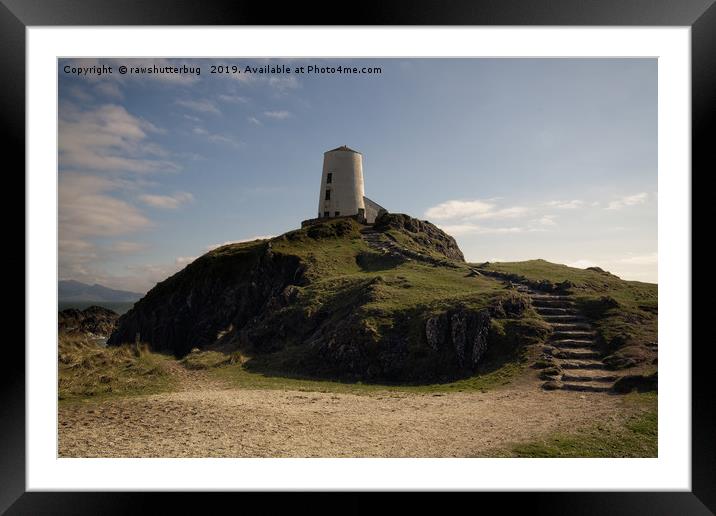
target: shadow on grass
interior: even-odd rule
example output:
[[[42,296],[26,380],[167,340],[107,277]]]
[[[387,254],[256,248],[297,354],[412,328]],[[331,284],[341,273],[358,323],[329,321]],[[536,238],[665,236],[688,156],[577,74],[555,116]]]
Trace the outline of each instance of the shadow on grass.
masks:
[[[356,257],[356,262],[363,272],[378,272],[393,269],[405,263],[407,261],[402,256],[384,255],[372,252],[361,252]]]

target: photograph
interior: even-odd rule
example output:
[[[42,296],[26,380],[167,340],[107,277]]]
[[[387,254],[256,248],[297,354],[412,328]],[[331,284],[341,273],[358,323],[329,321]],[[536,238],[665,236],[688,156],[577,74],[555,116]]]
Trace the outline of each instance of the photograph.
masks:
[[[435,57],[272,57],[57,58],[57,450],[59,458],[365,458],[658,458],[658,59],[654,57]]]

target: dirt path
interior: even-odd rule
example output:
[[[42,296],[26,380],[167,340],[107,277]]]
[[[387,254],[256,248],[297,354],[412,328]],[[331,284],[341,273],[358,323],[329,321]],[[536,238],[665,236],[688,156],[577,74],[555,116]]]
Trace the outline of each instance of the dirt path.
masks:
[[[617,423],[634,410],[626,406],[622,397],[602,393],[543,391],[535,374],[503,389],[482,393],[421,394],[388,392],[365,395],[273,390],[245,390],[226,386],[210,379],[202,372],[189,371],[174,363],[171,370],[181,381],[179,392],[139,397],[107,400],[99,403],[61,406],[59,414],[59,454],[63,457],[453,457],[492,456],[511,442],[527,440],[559,430],[573,431],[580,426],[611,421]]]

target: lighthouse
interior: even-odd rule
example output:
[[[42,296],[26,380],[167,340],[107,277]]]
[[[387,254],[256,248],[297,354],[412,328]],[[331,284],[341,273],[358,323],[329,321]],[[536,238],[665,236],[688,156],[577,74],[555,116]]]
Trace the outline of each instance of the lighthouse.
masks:
[[[381,206],[364,196],[363,162],[361,153],[344,145],[325,152],[324,155],[318,206],[318,218],[328,218],[344,216],[357,216],[360,221],[372,224],[381,211],[385,211]]]

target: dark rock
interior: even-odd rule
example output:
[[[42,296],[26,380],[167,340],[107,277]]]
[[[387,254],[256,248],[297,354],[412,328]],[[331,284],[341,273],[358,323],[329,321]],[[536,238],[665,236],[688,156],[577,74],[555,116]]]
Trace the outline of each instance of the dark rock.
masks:
[[[194,347],[205,348],[216,341],[220,332],[231,325],[235,328],[242,329],[257,316],[277,309],[284,304],[283,300],[294,295],[292,290],[286,291],[287,286],[302,284],[301,263],[296,256],[284,256],[272,250],[260,241],[252,245],[241,244],[224,246],[197,259],[181,271],[158,284],[128,312],[119,318],[116,329],[108,340],[108,345],[117,345],[135,341],[136,334],[154,350],[171,352],[178,356],[184,356]]]
[[[612,388],[613,391],[619,393],[628,393],[636,390],[639,392],[656,391],[658,388],[658,378],[656,372],[650,375],[627,375],[620,378],[615,382]]]
[[[427,221],[422,221],[403,214],[385,213],[377,218],[374,225],[374,229],[384,232],[390,229],[396,229],[404,231],[418,248],[422,247],[440,254],[453,261],[464,262],[464,256],[454,238],[441,230],[431,223]]]
[[[531,300],[527,295],[512,291],[511,291],[505,295],[501,295],[492,302],[489,309],[492,316],[496,318],[515,317],[520,317],[531,304]]]
[[[446,313],[428,318],[426,322],[425,330],[426,342],[431,349],[436,352],[443,348],[447,339],[448,329],[448,319]]]
[[[563,385],[562,382],[555,380],[550,380],[545,382],[542,386],[543,389],[548,390],[556,390],[561,389]]]
[[[84,310],[72,309],[67,309],[59,312],[58,317],[58,329],[60,333],[72,333],[86,335],[90,334],[98,336],[108,336],[114,329],[119,316],[116,312],[99,306],[91,306]]]

